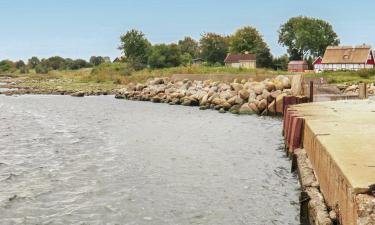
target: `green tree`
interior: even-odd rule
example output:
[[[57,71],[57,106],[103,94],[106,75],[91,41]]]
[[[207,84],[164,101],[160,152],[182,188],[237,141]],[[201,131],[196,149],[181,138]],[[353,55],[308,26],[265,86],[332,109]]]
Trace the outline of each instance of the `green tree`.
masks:
[[[34,56],[35,57],[30,58],[28,61],[28,67],[32,69],[34,69],[39,63],[40,65],[40,61],[39,58]]]
[[[207,33],[203,35],[202,36],[199,42],[200,44],[201,57],[208,63],[212,65],[216,63],[218,63],[223,64],[226,56],[228,52],[228,37],[219,35],[220,34],[212,33]]]
[[[148,60],[148,56],[151,45],[147,39],[146,39],[144,34],[140,31],[134,29],[129,31],[120,38],[121,40],[121,44],[119,48],[119,49],[123,51],[123,53],[130,65],[134,67],[134,69],[140,69],[146,66]]]
[[[182,54],[188,53],[193,58],[197,57],[199,54],[199,49],[198,42],[193,39],[190,37],[185,37],[184,39],[179,41],[178,44],[179,47]]]
[[[60,70],[65,69],[67,64],[68,64],[67,61],[70,61],[58,56],[54,56],[40,62],[46,67],[53,70]]]
[[[243,53],[248,52],[256,55],[257,59],[257,67],[270,67],[272,64],[272,56],[270,50],[268,46],[259,32],[255,28],[247,26],[237,30],[234,35],[230,37],[230,53]]]
[[[272,67],[274,70],[281,70],[286,71],[288,68],[289,58],[287,54],[285,54],[279,57],[275,57],[273,60]]]
[[[150,67],[155,68],[175,67],[180,65],[181,63],[181,53],[179,47],[175,44],[165,45],[167,44],[160,44],[158,45],[154,45],[152,48],[148,63],[149,63]]]
[[[101,64],[105,63],[105,58],[101,56],[92,56],[89,61],[92,65],[97,66]]]
[[[334,31],[332,26],[324,20],[301,16],[295,17],[289,19],[285,24],[281,25],[279,32],[279,42],[281,45],[286,47],[291,59],[296,60],[300,60],[306,58],[310,56],[314,56],[314,57],[323,55],[326,48],[331,45],[335,46],[340,43],[338,36]]]
[[[192,64],[192,59],[193,59],[191,55],[189,53],[185,53],[180,56],[181,62],[182,65],[184,66],[188,66]]]
[[[11,72],[15,70],[15,66],[13,62],[9,60],[4,60],[0,61],[0,72]]]
[[[18,60],[20,61],[15,62],[15,67],[18,69],[20,69],[26,66],[26,65],[23,60]]]

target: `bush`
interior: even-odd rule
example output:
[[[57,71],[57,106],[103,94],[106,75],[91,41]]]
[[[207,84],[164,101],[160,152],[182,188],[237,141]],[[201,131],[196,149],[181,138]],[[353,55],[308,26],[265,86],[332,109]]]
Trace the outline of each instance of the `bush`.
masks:
[[[2,60],[4,61],[0,61],[0,72],[11,72],[15,70],[15,66],[13,62],[9,60]]]
[[[29,73],[29,68],[28,70],[27,66],[24,66],[20,68],[20,73],[23,74]]]
[[[49,71],[49,69],[45,66],[41,64],[37,65],[35,68],[35,72],[39,74],[47,74]]]
[[[360,77],[363,78],[367,79],[371,77],[371,76],[375,76],[375,68],[371,69],[362,69],[357,72]]]

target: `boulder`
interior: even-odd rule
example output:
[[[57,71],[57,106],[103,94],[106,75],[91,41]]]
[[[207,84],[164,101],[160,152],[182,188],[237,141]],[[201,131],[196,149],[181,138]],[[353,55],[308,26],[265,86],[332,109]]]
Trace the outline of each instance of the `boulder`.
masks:
[[[84,97],[85,95],[86,94],[82,91],[77,91],[79,92],[75,92],[71,94],[71,96],[76,97]]]
[[[239,96],[244,100],[248,100],[248,99],[250,95],[249,91],[245,90],[247,89],[243,89],[239,91]]]
[[[272,99],[273,97],[274,99],[283,92],[279,90],[278,90],[271,92]]]
[[[241,105],[234,105],[229,109],[229,113],[230,112],[234,114],[239,114],[239,111],[241,107]]]
[[[243,104],[239,110],[239,114],[247,114],[251,115],[249,114],[254,114],[254,112],[250,107],[248,103],[244,103],[246,104]]]
[[[270,81],[269,81],[265,83],[265,87],[267,91],[271,92],[276,89],[276,87],[274,83]]]
[[[243,85],[238,83],[231,83],[230,85],[232,89],[233,90],[237,92],[243,89]]]
[[[201,107],[203,105],[207,105],[208,101],[208,94],[207,94],[205,95],[204,95],[200,102]]]
[[[264,89],[265,89],[265,85],[261,83],[260,83],[255,86],[254,87],[254,92],[258,95],[262,94]]]
[[[249,103],[249,107],[257,114],[259,114],[260,113],[258,108],[257,105],[253,102],[254,103]]]
[[[220,108],[219,113],[226,113],[226,110],[224,108]]]
[[[267,101],[268,100],[264,99],[260,101],[258,105],[258,108],[260,112],[261,112],[266,109],[267,105]]]

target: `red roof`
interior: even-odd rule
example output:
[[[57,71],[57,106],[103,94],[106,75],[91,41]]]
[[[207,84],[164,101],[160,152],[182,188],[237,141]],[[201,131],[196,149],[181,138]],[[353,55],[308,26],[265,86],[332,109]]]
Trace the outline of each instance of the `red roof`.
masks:
[[[307,62],[303,60],[299,60],[297,61],[291,61],[287,64],[292,65],[307,65]]]
[[[256,60],[256,55],[254,54],[228,54],[225,60],[223,61],[226,63],[237,63],[241,61],[252,61]]]

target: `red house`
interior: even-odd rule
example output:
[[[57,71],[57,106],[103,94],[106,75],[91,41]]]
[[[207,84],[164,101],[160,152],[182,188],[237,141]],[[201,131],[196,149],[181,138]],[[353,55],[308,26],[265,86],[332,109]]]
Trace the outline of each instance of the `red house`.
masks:
[[[298,61],[290,61],[288,64],[288,72],[306,72],[304,71],[308,70],[308,63],[306,61],[302,60]]]

